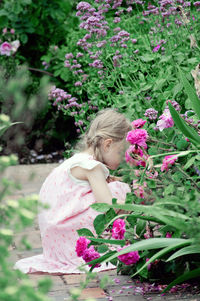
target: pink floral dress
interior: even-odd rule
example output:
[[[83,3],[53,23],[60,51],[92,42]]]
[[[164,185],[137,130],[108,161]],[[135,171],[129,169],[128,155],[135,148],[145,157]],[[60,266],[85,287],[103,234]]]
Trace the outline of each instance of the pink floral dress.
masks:
[[[79,166],[86,169],[93,169],[96,165],[101,164],[104,170],[105,178],[109,176],[109,171],[104,164],[93,159],[93,157],[85,153],[79,153],[66,160],[59,166],[53,170],[42,185],[39,196],[41,203],[48,204],[49,208],[41,211],[38,216],[39,225],[41,233],[41,238],[43,250],[43,254],[34,256],[17,261],[14,268],[20,270],[25,273],[43,272],[52,273],[61,273],[65,274],[72,273],[81,273],[78,267],[84,263],[83,259],[77,256],[75,250],[76,242],[78,238],[77,230],[81,228],[88,228],[95,234],[93,224],[93,220],[100,213],[90,208],[90,205],[96,202],[88,181],[80,180],[72,176],[71,169],[76,166]],[[114,198],[125,200],[127,192],[131,191],[127,184],[117,181],[108,184]],[[98,271],[115,268],[116,267],[110,264],[107,266],[103,264],[94,271]]]

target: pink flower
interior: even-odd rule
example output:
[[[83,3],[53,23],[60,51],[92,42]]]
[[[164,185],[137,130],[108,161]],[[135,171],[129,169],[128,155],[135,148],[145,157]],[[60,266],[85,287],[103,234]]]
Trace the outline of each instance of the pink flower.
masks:
[[[146,141],[148,137],[148,134],[146,130],[142,129],[134,129],[136,130],[129,131],[127,135],[126,140],[132,144],[135,144],[146,149],[147,147]]]
[[[171,238],[172,237],[171,233],[167,232],[165,237],[167,238]]]
[[[142,158],[146,159],[146,156],[144,156],[143,152],[140,147],[136,147],[135,145],[131,145],[125,153],[125,156],[126,162],[130,164],[131,165],[138,166],[142,165],[141,166],[145,167],[146,163],[146,162],[141,159]],[[132,153],[132,157],[131,155]]]
[[[100,257],[100,255],[96,250],[95,252],[94,246],[89,247],[91,248],[85,249],[85,250],[82,257],[85,262],[89,262],[96,259]],[[100,264],[96,264],[95,267],[100,267]],[[91,266],[92,266],[92,264],[88,265]]]
[[[134,251],[132,252],[131,252],[121,255],[118,256],[118,259],[124,263],[124,264],[129,265],[137,263],[139,261],[140,257],[138,253],[138,251]],[[126,248],[128,246],[126,246],[120,249],[119,250],[119,251]]]
[[[76,252],[78,257],[84,256],[83,255],[84,253],[87,248],[88,245],[91,241],[87,239],[84,237],[79,237],[79,238],[76,243]]]
[[[12,49],[12,45],[10,43],[6,42],[5,42],[1,44],[0,49],[0,53],[1,55],[5,55],[10,56]]]
[[[116,239],[124,239],[124,234],[126,231],[125,225],[125,221],[122,219],[118,219],[114,221],[112,231],[112,237]]]
[[[157,124],[156,124],[160,131],[163,131],[164,128],[168,128],[173,127],[174,123],[174,122],[170,113],[169,109],[165,109],[163,113],[159,118],[161,120],[158,120]]]
[[[164,170],[168,171],[168,169],[169,165],[173,165],[178,158],[176,155],[168,155],[170,156],[165,156],[165,157],[162,163],[161,169],[162,173]]]
[[[156,47],[154,47],[152,51],[154,52],[158,52],[161,46],[159,43]]]
[[[139,119],[135,120],[131,123],[134,129],[143,127],[146,122],[147,121],[142,119]]]
[[[11,28],[13,29],[10,29],[10,33],[13,34],[15,33],[15,29]]]

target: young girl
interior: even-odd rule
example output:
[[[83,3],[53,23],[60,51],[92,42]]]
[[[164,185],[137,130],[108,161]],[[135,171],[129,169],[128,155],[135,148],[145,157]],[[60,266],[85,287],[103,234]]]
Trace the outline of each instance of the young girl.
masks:
[[[46,179],[41,188],[39,196],[42,203],[48,204],[49,208],[41,211],[38,217],[43,250],[43,254],[19,260],[14,267],[26,273],[42,272],[53,273],[80,273],[79,266],[85,262],[75,253],[76,242],[78,238],[77,230],[81,228],[89,228],[94,234],[93,221],[99,213],[91,208],[90,205],[96,202],[103,202],[112,203],[112,198],[117,198],[119,203],[123,203],[126,197],[126,193],[131,191],[127,184],[117,181],[110,181],[108,168],[112,170],[116,169],[124,155],[126,143],[126,134],[131,128],[130,122],[121,114],[112,109],[107,109],[99,112],[92,122],[89,129],[82,140],[82,150],[63,162],[61,165],[54,169]],[[95,271],[99,271],[114,268],[116,267],[110,264],[108,266],[104,265],[95,269]]]

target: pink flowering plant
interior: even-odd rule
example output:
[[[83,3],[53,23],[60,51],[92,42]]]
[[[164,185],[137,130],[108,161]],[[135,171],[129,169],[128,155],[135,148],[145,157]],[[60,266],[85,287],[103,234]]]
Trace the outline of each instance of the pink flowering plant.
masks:
[[[177,130],[182,139],[188,138],[187,147],[182,149],[179,145],[175,144],[168,145],[164,142],[159,154],[152,154],[150,150],[155,138],[150,135],[148,120],[136,120],[132,122],[133,129],[127,135],[127,140],[130,144],[128,156],[126,152],[125,158],[130,168],[129,173],[124,164],[120,172],[126,176],[126,181],[130,183],[132,191],[127,197],[124,205],[118,204],[114,198],[112,205],[97,203],[92,205],[93,209],[101,212],[94,221],[94,227],[96,234],[90,232],[86,229],[79,229],[78,233],[87,237],[96,250],[101,255],[89,263],[92,269],[98,264],[109,262],[117,266],[117,272],[130,275],[141,279],[165,284],[161,289],[173,291],[175,285],[192,278],[197,278],[200,274],[199,264],[200,248],[199,221],[200,204],[199,200],[200,184],[199,180],[200,170],[199,161],[200,139],[198,126],[194,127],[187,120],[184,115],[177,112],[178,102],[167,101],[167,108],[173,121],[173,130]],[[190,104],[196,117],[200,119],[199,99],[180,69],[179,71],[180,79],[190,100]],[[172,130],[167,121],[165,132]]]

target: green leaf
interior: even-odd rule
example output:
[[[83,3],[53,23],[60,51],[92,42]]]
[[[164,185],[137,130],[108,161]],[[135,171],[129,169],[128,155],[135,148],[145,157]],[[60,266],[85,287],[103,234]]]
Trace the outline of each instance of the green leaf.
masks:
[[[187,280],[198,277],[200,276],[200,268],[197,268],[197,269],[187,272],[177,278],[168,285],[162,292],[163,293],[164,293],[177,284],[181,283]]]
[[[145,268],[152,262],[157,259],[162,257],[164,255],[168,253],[177,248],[181,248],[180,247],[190,243],[189,241],[184,241],[186,242],[182,242],[170,245],[171,246],[166,247],[155,254],[140,268],[137,272],[130,276],[133,277],[139,273]],[[170,239],[169,237],[168,239]]]
[[[179,74],[180,78],[182,83],[189,98],[191,103],[191,106],[197,115],[200,120],[200,100],[197,95],[196,92],[193,87],[192,87],[182,71],[178,66]]]
[[[165,188],[164,193],[165,195],[172,194],[174,191],[174,185],[172,184],[170,184]]]
[[[167,262],[172,260],[178,257],[190,254],[195,254],[200,253],[200,246],[198,245],[190,245],[192,246],[188,246],[181,249],[176,252],[172,255],[166,260]]]
[[[178,150],[183,150],[187,149],[188,145],[188,143],[185,139],[181,139],[177,141],[176,144]]]
[[[93,234],[89,229],[85,228],[80,228],[82,229],[77,230],[78,235],[81,236],[95,236]]]
[[[20,35],[20,39],[23,44],[26,44],[28,40],[28,36],[24,33]]]
[[[109,223],[112,219],[116,217],[117,214],[115,213],[114,209],[110,208],[106,213],[105,215],[106,221],[106,223]]]
[[[106,243],[111,244],[124,246],[126,242],[125,240],[118,240],[114,239],[116,240],[108,239],[98,238],[92,237],[87,238],[90,239],[92,241],[99,243]]]
[[[90,206],[90,207],[95,210],[99,212],[105,212],[111,207],[106,203],[95,203]]]
[[[192,158],[188,160],[183,169],[186,170],[195,162],[196,158],[196,157],[197,156],[193,157]]]
[[[174,108],[171,104],[172,103],[168,103],[169,109],[171,114],[174,121],[174,122],[178,128],[193,144],[198,145],[200,144],[200,136],[198,135],[194,129],[187,125],[187,123],[182,119]]]
[[[106,253],[104,252],[108,251],[108,246],[104,245],[100,245],[99,247],[98,245],[97,251],[100,253]]]
[[[14,123],[10,123],[12,124],[0,126],[0,138],[4,133],[4,132],[12,126],[15,125],[24,123],[22,122],[16,122]]]
[[[99,214],[101,215],[96,216],[95,220],[93,222],[94,227],[97,235],[103,234],[101,233],[104,231],[106,222],[106,219],[104,214]]]
[[[153,91],[160,90],[165,82],[166,80],[167,79],[162,79],[162,78],[158,80],[157,80],[155,85],[154,86]]]
[[[144,56],[140,56],[140,59],[144,62],[149,62],[154,60],[155,58],[155,56],[151,54],[145,54]]]
[[[189,244],[190,243],[193,241],[188,239],[170,238],[150,238],[147,240],[143,240],[135,243],[123,249],[105,260],[102,261],[104,262],[108,262],[113,259],[119,256],[130,252],[137,251],[141,251],[155,249],[160,249],[160,248],[173,246],[173,247],[178,244],[185,243]]]

